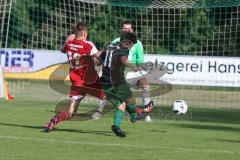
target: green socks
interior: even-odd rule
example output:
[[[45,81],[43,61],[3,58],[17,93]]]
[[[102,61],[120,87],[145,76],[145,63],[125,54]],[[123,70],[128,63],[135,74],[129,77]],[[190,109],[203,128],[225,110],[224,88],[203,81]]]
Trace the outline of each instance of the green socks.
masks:
[[[136,104],[134,100],[131,104],[128,104],[126,108],[130,115],[133,114],[137,113],[136,112]]]
[[[121,125],[124,113],[124,111],[118,109],[115,111],[114,118],[114,125],[120,128],[120,124]]]
[[[137,117],[136,112],[136,105],[137,104],[133,103],[132,104],[127,106],[127,111],[129,112],[130,116],[131,123],[132,122],[136,122],[136,117],[137,119],[136,115]]]
[[[114,125],[120,128],[123,118],[124,114],[124,111],[118,109],[115,111],[114,118]],[[132,122],[136,122],[136,105],[137,104],[133,103],[132,104],[127,106],[127,111],[129,112],[130,116],[131,123]]]

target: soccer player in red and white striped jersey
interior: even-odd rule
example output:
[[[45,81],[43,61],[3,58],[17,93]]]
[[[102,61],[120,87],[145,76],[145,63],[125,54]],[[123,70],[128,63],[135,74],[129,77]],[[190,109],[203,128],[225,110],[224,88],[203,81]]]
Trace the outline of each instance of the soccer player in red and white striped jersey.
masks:
[[[45,127],[45,131],[47,132],[51,131],[55,128],[58,123],[70,119],[72,116],[73,112],[77,110],[79,104],[86,94],[88,94],[98,98],[102,100],[105,96],[101,86],[99,83],[99,78],[96,70],[95,69],[94,61],[93,57],[99,52],[93,43],[87,40],[88,33],[86,25],[83,23],[78,23],[76,27],[75,33],[76,37],[72,34],[68,38],[62,51],[67,54],[70,65],[70,69],[69,74],[71,82],[70,105],[68,111],[63,111],[51,118]]]

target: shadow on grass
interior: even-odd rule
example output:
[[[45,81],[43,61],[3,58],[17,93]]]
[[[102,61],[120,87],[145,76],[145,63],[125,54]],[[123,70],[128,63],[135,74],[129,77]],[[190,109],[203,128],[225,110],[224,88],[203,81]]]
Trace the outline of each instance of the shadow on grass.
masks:
[[[211,124],[196,124],[190,123],[192,124],[184,123],[179,123],[175,124],[171,124],[177,126],[177,127],[186,128],[196,129],[207,130],[222,131],[238,132],[240,132],[240,127],[226,126],[225,126],[218,124],[220,125],[215,124],[217,125]]]
[[[107,131],[90,131],[84,130],[86,131],[82,130],[70,129],[61,129],[57,128],[53,131],[69,132],[75,133],[88,134],[92,134],[106,136],[114,136],[113,132]]]
[[[206,122],[215,123],[234,124],[240,124],[240,109],[217,109],[199,108],[192,108],[190,107],[187,113],[187,114],[176,117],[179,119],[176,119],[172,113],[172,108],[170,107],[156,107],[154,111],[153,116],[157,119],[164,120],[182,120],[187,121]],[[163,116],[166,115],[168,115],[167,116]],[[165,117],[166,117],[168,118],[166,119]]]
[[[236,140],[224,139],[215,139],[220,142],[234,143],[240,143],[240,140]]]
[[[159,130],[153,129],[149,131],[152,132],[163,133],[167,133],[167,131],[163,130]]]
[[[240,124],[240,110],[238,109],[201,109],[197,108],[196,110],[195,107],[192,111],[192,117],[193,121],[208,122],[224,123],[231,124]]]
[[[86,131],[74,129],[60,129],[56,128],[53,132],[57,131],[66,132],[80,133],[83,134],[92,134],[106,136],[114,136],[114,134],[110,131],[87,131],[86,129]],[[19,127],[24,128],[37,129],[42,131],[43,133],[44,131],[43,129],[45,128],[42,126],[36,126],[26,125],[16,124],[4,123],[0,123],[0,126],[4,126]]]

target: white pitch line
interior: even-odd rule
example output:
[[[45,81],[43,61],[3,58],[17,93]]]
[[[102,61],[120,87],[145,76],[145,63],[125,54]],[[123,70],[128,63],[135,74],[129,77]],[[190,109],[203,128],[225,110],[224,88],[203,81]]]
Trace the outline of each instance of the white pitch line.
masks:
[[[1,136],[0,134],[0,138],[3,139],[15,139],[20,140],[37,141],[54,142],[60,143],[75,144],[88,145],[105,146],[111,146],[128,147],[139,148],[150,149],[172,150],[171,151],[175,150],[189,152],[197,151],[207,153],[223,153],[234,154],[238,154],[237,152],[222,150],[205,149],[197,148],[187,148],[171,147],[167,147],[148,145],[133,145],[127,144],[109,143],[98,143],[91,142],[73,141],[66,141],[64,140],[62,141],[54,139],[50,139],[32,138],[23,137],[7,136]]]

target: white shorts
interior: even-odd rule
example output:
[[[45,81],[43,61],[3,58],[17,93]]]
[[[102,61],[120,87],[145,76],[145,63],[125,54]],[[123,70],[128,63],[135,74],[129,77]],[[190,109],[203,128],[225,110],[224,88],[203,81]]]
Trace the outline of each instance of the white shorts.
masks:
[[[127,81],[131,86],[132,87],[137,87],[138,81],[144,78],[147,78],[144,76],[148,73],[144,71],[139,71],[135,72],[131,71],[132,72],[128,72],[126,75],[126,79]]]

